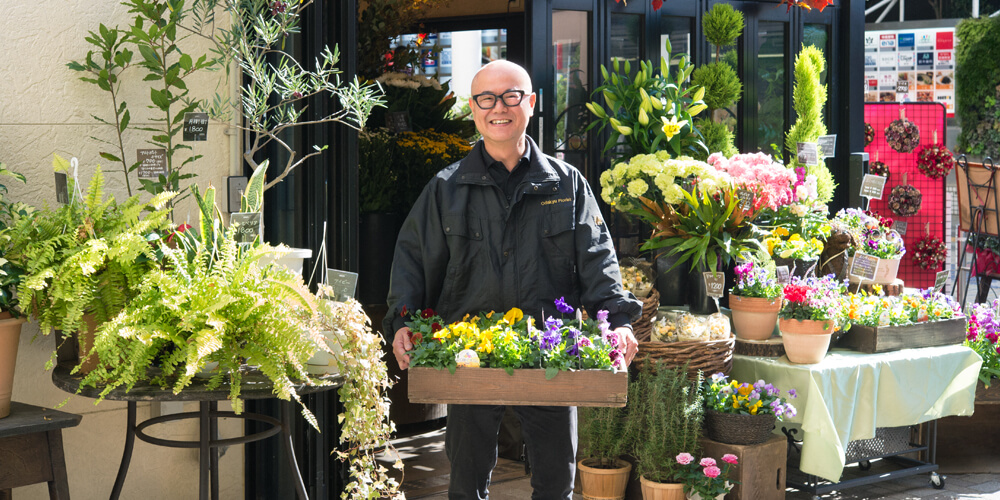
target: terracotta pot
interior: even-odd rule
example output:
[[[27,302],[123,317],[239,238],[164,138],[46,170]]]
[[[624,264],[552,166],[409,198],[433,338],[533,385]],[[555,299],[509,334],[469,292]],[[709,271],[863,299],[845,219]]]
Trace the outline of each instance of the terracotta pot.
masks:
[[[598,459],[587,459],[577,462],[583,498],[590,500],[621,500],[625,498],[625,493],[632,467],[631,463],[621,460],[615,460],[615,468],[599,468],[593,467],[599,463]]]
[[[660,483],[647,480],[645,477],[640,477],[642,496],[644,500],[684,500],[685,496],[682,483]]]
[[[782,298],[771,299],[730,295],[730,305],[734,326],[734,331],[737,337],[748,340],[766,340],[772,336],[778,313],[782,305]]]
[[[26,321],[26,318],[11,318],[10,314],[6,312],[0,315],[0,418],[8,417],[10,411],[14,374],[20,334],[22,324]]]
[[[790,362],[800,364],[812,364],[819,363],[825,356],[829,348],[834,327],[832,321],[801,320],[781,319],[779,325],[787,357]]]

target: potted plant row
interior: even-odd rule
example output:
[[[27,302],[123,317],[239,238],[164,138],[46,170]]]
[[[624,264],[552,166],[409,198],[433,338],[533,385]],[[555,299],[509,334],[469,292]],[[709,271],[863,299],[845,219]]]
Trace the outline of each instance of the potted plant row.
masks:
[[[909,348],[960,344],[965,339],[968,330],[966,317],[962,313],[959,305],[951,296],[929,289],[908,291],[898,296],[880,296],[877,288],[875,293],[862,292],[848,295],[844,305],[851,327],[840,340],[840,345],[868,353],[883,352]]]

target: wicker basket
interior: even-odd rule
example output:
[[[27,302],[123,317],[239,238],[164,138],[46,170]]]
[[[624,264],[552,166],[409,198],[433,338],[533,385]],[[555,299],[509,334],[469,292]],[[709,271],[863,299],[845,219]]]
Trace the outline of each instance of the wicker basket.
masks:
[[[632,364],[638,368],[648,361],[665,364],[671,367],[679,367],[689,362],[688,371],[688,379],[695,380],[700,370],[705,378],[719,371],[728,375],[732,367],[735,336],[727,339],[710,341],[654,342],[640,341],[637,354]]]
[[[637,340],[641,342],[651,340],[652,326],[652,321],[656,315],[659,305],[660,295],[658,291],[654,288],[647,297],[638,299],[642,302],[642,313],[641,318],[632,324],[633,332]]]
[[[705,410],[704,420],[707,437],[715,441],[728,444],[746,445],[763,443],[769,439],[775,426],[776,418],[774,414],[760,414],[756,415],[723,413],[712,410]]]

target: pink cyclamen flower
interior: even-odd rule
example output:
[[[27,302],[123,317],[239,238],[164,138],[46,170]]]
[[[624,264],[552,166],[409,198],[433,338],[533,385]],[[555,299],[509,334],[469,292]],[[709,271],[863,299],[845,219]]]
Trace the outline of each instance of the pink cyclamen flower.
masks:
[[[685,452],[680,454],[676,456],[676,460],[679,464],[686,465],[690,464],[695,458],[690,454]]]
[[[722,456],[722,460],[727,463],[734,465],[738,465],[738,458],[736,455],[730,454],[725,454]]]
[[[704,475],[710,478],[717,478],[721,474],[721,470],[717,467],[713,465],[713,466],[704,467],[703,471]]]
[[[710,457],[706,457],[701,460],[699,465],[702,467],[713,467],[717,465],[717,463],[714,459]]]

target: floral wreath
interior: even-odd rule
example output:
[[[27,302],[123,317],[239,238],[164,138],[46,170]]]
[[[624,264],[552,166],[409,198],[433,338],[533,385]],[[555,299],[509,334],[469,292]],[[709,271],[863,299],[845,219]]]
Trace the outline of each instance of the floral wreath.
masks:
[[[870,163],[869,168],[869,174],[876,175],[884,177],[888,179],[890,175],[890,171],[886,163],[877,160]]]
[[[955,166],[956,162],[951,152],[942,144],[923,145],[917,152],[917,165],[920,171],[932,179],[940,179],[946,176]]]
[[[865,122],[865,133],[864,131],[865,138],[865,147],[869,146],[873,142],[875,138],[875,131],[871,124]]]
[[[946,244],[942,239],[928,235],[917,241],[914,248],[913,257],[914,262],[922,269],[926,270],[933,269],[938,269],[945,261],[947,254]]]
[[[920,135],[918,127],[913,122],[901,117],[900,119],[893,120],[885,130],[886,141],[893,150],[902,153],[909,153],[913,151],[919,143]]]
[[[922,195],[920,191],[911,185],[906,184],[902,184],[894,187],[889,198],[888,203],[890,210],[895,214],[899,216],[911,216],[917,213],[920,209],[922,201]]]

